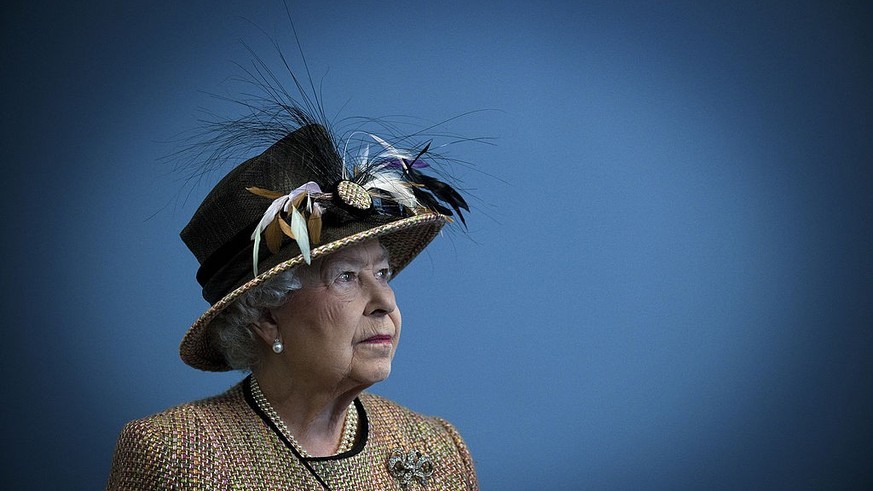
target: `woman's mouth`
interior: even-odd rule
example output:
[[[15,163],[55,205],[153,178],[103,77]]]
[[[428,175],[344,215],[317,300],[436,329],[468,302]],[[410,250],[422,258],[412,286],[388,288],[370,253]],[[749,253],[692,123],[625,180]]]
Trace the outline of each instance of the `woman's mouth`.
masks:
[[[363,340],[362,343],[373,344],[390,344],[392,341],[392,336],[388,335],[375,335]]]

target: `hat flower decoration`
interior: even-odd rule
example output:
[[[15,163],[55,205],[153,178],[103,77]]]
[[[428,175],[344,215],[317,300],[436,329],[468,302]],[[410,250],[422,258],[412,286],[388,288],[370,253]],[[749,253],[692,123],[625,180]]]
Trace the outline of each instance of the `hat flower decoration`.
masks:
[[[357,215],[364,215],[376,212],[413,216],[429,210],[451,217],[454,211],[462,223],[467,226],[461,210],[470,211],[467,202],[452,186],[419,170],[430,166],[421,159],[429,150],[430,142],[413,157],[411,152],[401,151],[377,135],[369,134],[384,149],[371,159],[369,155],[369,146],[365,147],[359,160],[353,167],[350,176],[344,161],[342,179],[333,184],[330,192],[324,192],[317,183],[310,181],[294,189],[288,194],[252,186],[245,188],[253,194],[273,200],[252,233],[253,249],[253,274],[258,276],[258,257],[262,234],[270,253],[277,254],[285,236],[296,242],[305,262],[311,264],[310,247],[320,243],[322,216],[326,206],[340,206]],[[439,202],[445,203],[450,209]]]

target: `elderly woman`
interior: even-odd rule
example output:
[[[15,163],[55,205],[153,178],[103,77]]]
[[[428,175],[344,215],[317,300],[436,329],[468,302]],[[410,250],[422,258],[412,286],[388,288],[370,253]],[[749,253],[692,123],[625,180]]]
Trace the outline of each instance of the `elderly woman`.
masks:
[[[423,416],[364,390],[388,376],[401,333],[401,314],[389,281],[433,239],[455,210],[458,216],[467,203],[448,184],[424,173],[427,148],[406,152],[373,135],[376,152],[363,152],[350,167],[335,140],[324,127],[301,118],[302,124],[262,153],[232,170],[208,195],[181,235],[201,264],[196,276],[211,307],[187,331],[180,348],[182,360],[194,368],[211,371],[242,369],[252,374],[220,396],[185,404],[125,425],[117,444],[108,489],[342,489],[479,489],[470,453],[456,429],[443,419]]]

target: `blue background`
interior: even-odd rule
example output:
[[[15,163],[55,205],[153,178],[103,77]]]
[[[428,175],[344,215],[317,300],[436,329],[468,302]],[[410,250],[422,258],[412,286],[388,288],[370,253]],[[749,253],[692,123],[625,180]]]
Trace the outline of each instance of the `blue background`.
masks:
[[[455,423],[469,442],[484,489],[859,489],[873,485],[873,100],[873,12],[867,2],[668,2],[289,2],[300,39],[329,115],[352,116],[413,115],[426,125],[479,109],[441,128],[470,137],[494,136],[494,146],[472,143],[453,146],[451,155],[477,164],[454,169],[473,198],[469,232],[441,238],[394,282],[404,317],[404,337],[390,379],[372,389],[424,413],[441,415]],[[248,63],[247,43],[272,65],[276,60],[269,38],[278,40],[300,74],[302,69],[281,2],[157,2],[24,3],[3,7],[2,40],[3,325],[2,484],[3,489],[99,489],[105,482],[117,433],[126,421],[226,389],[242,375],[201,373],[182,365],[176,350],[184,330],[206,307],[194,278],[196,263],[176,235],[219,174],[190,187],[163,157],[177,149],[167,141],[196,125],[199,108],[230,116],[238,109],[203,92],[234,95],[235,63]]]

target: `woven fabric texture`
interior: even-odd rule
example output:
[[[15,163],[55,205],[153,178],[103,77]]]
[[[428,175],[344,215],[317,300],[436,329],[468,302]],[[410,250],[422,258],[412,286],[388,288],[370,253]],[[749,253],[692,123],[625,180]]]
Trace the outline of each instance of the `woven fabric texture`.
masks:
[[[116,447],[107,490],[319,490],[324,489],[267,423],[255,411],[245,396],[242,382],[220,396],[178,406],[158,414],[128,423],[122,431]],[[423,416],[378,396],[365,393],[359,397],[365,412],[363,423],[368,425],[366,441],[351,451],[334,458],[308,460],[311,466],[332,490],[479,490],[470,452],[456,429],[444,419]],[[398,479],[389,472],[388,461],[395,448],[407,452],[416,450],[427,456],[433,464],[433,474],[425,484],[415,480],[403,488]]]

